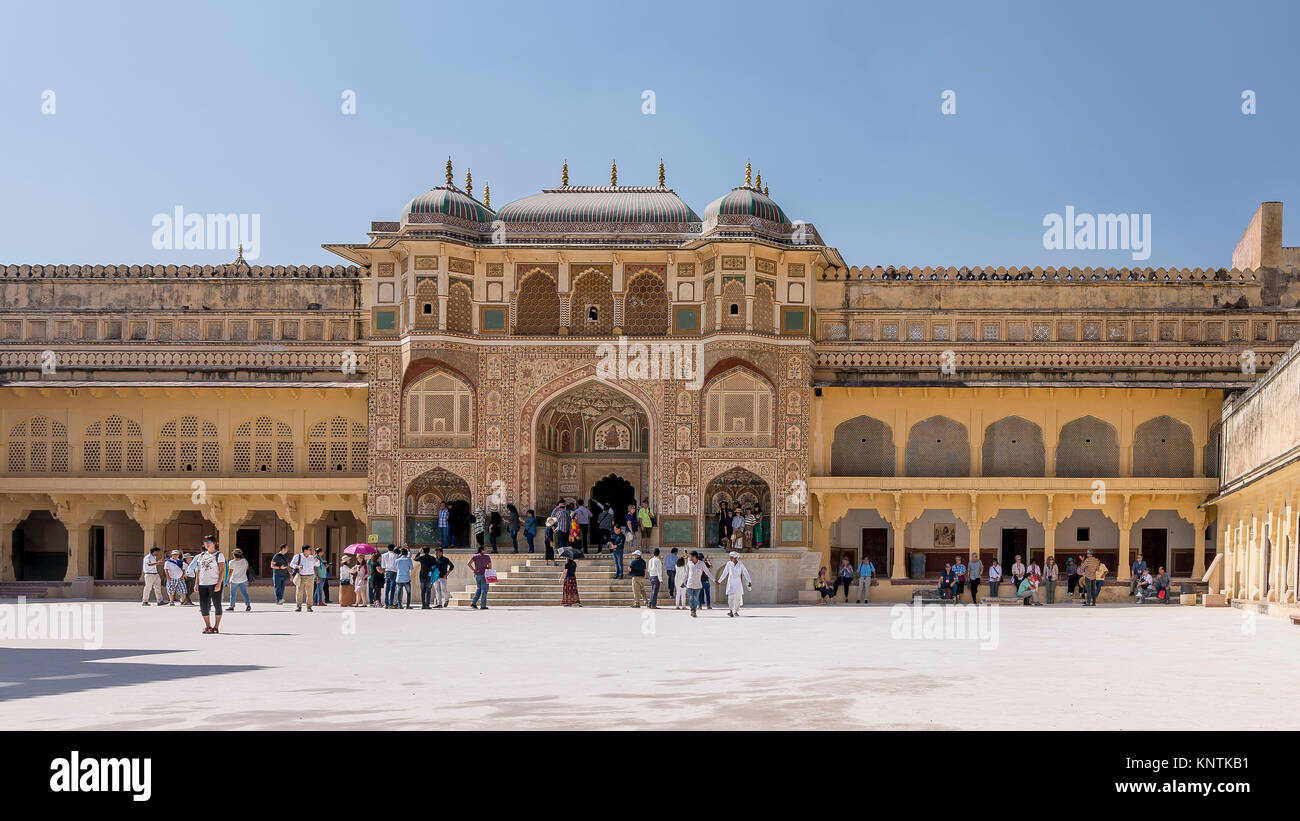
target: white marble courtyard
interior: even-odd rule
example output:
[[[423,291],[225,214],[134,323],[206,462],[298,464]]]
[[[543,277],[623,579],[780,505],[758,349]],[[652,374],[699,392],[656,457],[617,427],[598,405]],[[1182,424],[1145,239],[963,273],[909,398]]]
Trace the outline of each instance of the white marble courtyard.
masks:
[[[1002,607],[997,616],[995,642],[968,639],[898,638],[905,627],[889,606],[755,607],[736,620],[717,608],[691,620],[687,612],[623,608],[361,611],[328,606],[307,614],[267,605],[225,617],[221,636],[202,635],[197,608],[161,608],[110,602],[102,604],[103,646],[87,649],[85,641],[18,639],[15,609],[0,615],[0,725],[8,729],[435,729],[705,729],[724,726],[754,729],[1131,729],[1156,725],[1206,729],[1296,729],[1300,723],[1292,704],[1300,665],[1300,630],[1281,619],[1199,607]]]

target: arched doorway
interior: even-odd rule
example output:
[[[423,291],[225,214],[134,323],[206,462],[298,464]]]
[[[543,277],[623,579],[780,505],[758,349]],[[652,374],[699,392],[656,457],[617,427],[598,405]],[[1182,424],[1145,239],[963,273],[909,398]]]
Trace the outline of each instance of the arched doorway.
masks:
[[[549,511],[558,500],[591,497],[603,500],[602,494],[610,496],[610,503],[626,505],[627,492],[634,501],[639,490],[641,496],[650,496],[652,448],[651,421],[645,406],[628,393],[602,380],[590,379],[567,389],[544,404],[535,417],[534,434],[535,450],[533,493],[533,507]],[[615,477],[628,486],[600,483]]]
[[[610,473],[590,487],[590,499],[612,507],[616,524],[622,524],[629,506],[637,503],[636,488],[626,479],[614,473]]]
[[[461,477],[442,468],[435,468],[422,474],[410,483],[405,493],[406,546],[416,549],[426,546],[465,547],[470,544],[471,495],[468,483]],[[438,523],[439,511],[443,502],[450,506],[449,521],[452,543],[442,546]]]
[[[771,520],[770,515],[772,511],[771,492],[767,483],[757,475],[745,469],[736,466],[713,479],[706,488],[705,497],[706,524],[705,533],[709,545],[716,545],[718,541],[718,510],[724,501],[730,510],[741,509],[742,513],[757,506],[761,514],[762,547],[770,547],[772,542]]]

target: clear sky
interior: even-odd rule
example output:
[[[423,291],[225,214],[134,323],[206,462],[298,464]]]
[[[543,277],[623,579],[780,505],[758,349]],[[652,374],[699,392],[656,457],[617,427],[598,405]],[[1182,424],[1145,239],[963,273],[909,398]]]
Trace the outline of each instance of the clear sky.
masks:
[[[854,265],[1224,266],[1259,201],[1280,199],[1289,205],[1285,243],[1300,244],[1300,2],[876,3],[705,2],[579,3],[110,2],[1,0],[0,22],[0,263],[218,263],[234,258],[231,252],[155,250],[153,217],[171,212],[260,214],[262,264],[340,263],[320,243],[363,241],[371,220],[393,220],[410,197],[443,182],[443,163],[452,155],[458,185],[470,166],[478,195],[489,182],[495,207],[557,184],[566,157],[572,184],[606,184],[613,158],[622,184],[653,184],[661,156],[671,185],[697,211],[742,181],[747,157],[791,218],[809,221]],[[1045,250],[1043,218],[1070,205],[1082,212],[1151,214],[1152,254],[1133,263],[1129,252]],[[956,114],[941,113],[943,91],[956,92]],[[356,94],[356,115],[341,113],[343,91]],[[1256,94],[1256,114],[1242,114],[1242,92]],[[645,90],[654,91],[655,114],[642,114]],[[41,112],[46,90],[54,92],[55,113]]]

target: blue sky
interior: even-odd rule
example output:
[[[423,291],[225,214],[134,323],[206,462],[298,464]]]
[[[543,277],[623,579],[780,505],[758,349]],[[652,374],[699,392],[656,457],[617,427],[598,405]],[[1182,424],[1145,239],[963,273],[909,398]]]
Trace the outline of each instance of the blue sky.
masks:
[[[362,242],[371,220],[395,220],[408,198],[443,181],[443,163],[452,155],[458,184],[472,167],[477,195],[490,182],[495,206],[557,184],[564,158],[573,184],[606,184],[611,159],[617,159],[622,184],[653,184],[661,156],[671,185],[696,211],[741,182],[748,157],[790,217],[811,221],[852,265],[1223,266],[1260,200],[1289,203],[1285,243],[1300,244],[1300,75],[1295,62],[1300,3],[681,3],[563,3],[15,2],[4,0],[0,19],[0,263],[217,263],[234,256],[226,251],[166,251],[153,248],[153,215],[173,211],[261,214],[263,264],[332,264],[321,242]],[[1152,257],[1136,264],[1126,251],[1045,250],[1042,218],[1069,205],[1082,212],[1134,212],[1152,215]],[[941,92],[956,91],[956,115],[941,114]],[[343,90],[356,92],[357,114],[340,113]],[[1245,89],[1256,93],[1257,114],[1240,112]],[[656,113],[642,114],[642,91],[655,91]],[[55,114],[41,113],[44,90],[55,91]]]

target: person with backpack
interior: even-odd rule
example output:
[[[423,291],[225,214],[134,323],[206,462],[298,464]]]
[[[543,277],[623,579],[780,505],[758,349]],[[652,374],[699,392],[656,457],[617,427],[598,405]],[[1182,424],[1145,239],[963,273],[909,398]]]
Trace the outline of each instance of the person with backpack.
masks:
[[[396,589],[392,609],[403,609],[403,593],[405,596],[405,604],[404,609],[411,609],[411,574],[414,566],[407,548],[402,547],[396,560],[397,576]]]
[[[200,612],[205,625],[204,634],[218,634],[222,615],[221,592],[226,580],[227,572],[225,558],[217,549],[214,537],[207,535],[204,539],[204,547],[193,560],[188,570],[194,574],[196,589],[198,593]],[[209,623],[209,608],[215,608],[215,622]]]
[[[649,505],[648,499],[643,499],[640,508],[637,512],[639,536],[643,546],[648,546],[652,544],[652,534],[656,523],[656,519]]]

